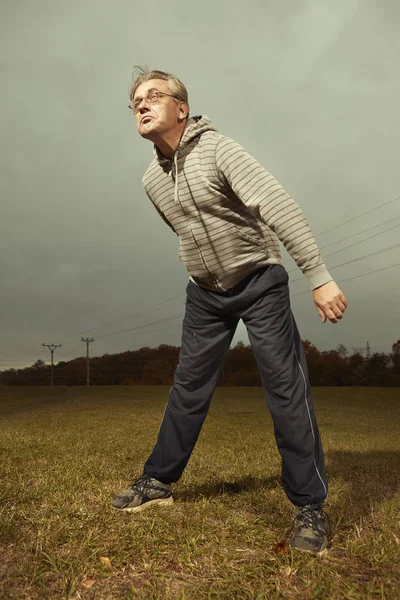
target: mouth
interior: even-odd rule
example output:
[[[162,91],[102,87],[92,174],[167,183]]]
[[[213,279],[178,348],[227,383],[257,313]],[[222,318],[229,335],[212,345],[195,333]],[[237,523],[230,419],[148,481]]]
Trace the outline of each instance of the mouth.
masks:
[[[150,122],[152,118],[150,116],[146,116],[141,119],[141,124],[147,124],[145,123]]]

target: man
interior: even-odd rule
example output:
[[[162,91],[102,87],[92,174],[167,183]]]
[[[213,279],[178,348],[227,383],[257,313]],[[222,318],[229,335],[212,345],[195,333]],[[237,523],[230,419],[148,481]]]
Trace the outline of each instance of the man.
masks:
[[[277,445],[282,458],[282,483],[287,496],[296,507],[291,546],[318,554],[326,548],[329,536],[329,519],[323,508],[327,487],[323,453],[317,424],[314,415],[306,363],[299,333],[290,308],[287,273],[282,266],[278,240],[282,242],[310,283],[315,304],[322,321],[338,322],[347,307],[346,299],[327,271],[308,225],[299,207],[270,174],[236,142],[218,133],[206,116],[190,118],[186,87],[174,76],[160,71],[142,71],[130,89],[131,105],[140,135],[154,143],[154,158],[143,178],[144,189],[160,215],[180,239],[180,258],[190,273],[179,361],[154,450],[145,464],[143,475],[128,488],[113,498],[112,505],[121,510],[136,512],[156,503],[173,502],[171,484],[180,478],[196,443],[214,391],[221,366],[240,319],[245,323],[261,376],[272,417]]]

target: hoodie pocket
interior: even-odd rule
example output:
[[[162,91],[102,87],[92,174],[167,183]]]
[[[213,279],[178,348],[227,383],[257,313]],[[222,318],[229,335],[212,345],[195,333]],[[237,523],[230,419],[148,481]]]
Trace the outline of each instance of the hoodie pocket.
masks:
[[[259,246],[264,247],[265,245],[265,240],[262,238],[257,237],[253,230],[247,230],[247,231],[242,228],[238,228],[237,226],[233,225],[233,230],[236,236],[241,239],[246,241],[254,245],[255,244]]]

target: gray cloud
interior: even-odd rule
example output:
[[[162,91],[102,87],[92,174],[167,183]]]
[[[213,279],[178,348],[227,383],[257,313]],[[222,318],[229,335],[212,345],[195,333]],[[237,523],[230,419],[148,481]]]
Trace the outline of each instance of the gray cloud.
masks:
[[[103,1],[60,4],[44,0],[35,4],[25,1],[1,6],[1,79],[0,115],[3,141],[0,171],[2,214],[0,232],[3,347],[0,353],[0,365],[29,363],[47,355],[40,343],[65,341],[57,356],[64,359],[83,353],[77,332],[122,318],[180,294],[173,304],[92,332],[95,337],[183,312],[187,273],[177,257],[178,241],[158,216],[141,189],[141,177],[151,158],[152,146],[139,137],[126,105],[132,65],[140,62],[178,74],[189,88],[192,114],[207,114],[221,132],[237,140],[281,181],[302,207],[321,246],[391,218],[394,226],[400,215],[400,201],[320,236],[323,231],[400,195],[398,176],[400,83],[398,72],[400,10],[396,2],[366,3],[355,0],[332,2],[249,2],[217,3],[206,0],[201,7],[157,0],[150,7],[121,0],[111,5]],[[291,285],[292,303],[301,333],[323,350],[343,342],[350,347],[370,343],[373,349],[386,351],[399,336],[398,300],[400,291],[399,267],[342,283],[350,305],[343,323],[322,325],[312,303],[305,280]],[[92,351],[100,354],[162,343],[180,344],[179,320],[153,326],[155,333],[138,332],[97,341]],[[331,271],[338,281],[400,262],[397,249]],[[326,259],[329,267],[395,244],[400,235],[394,230]],[[248,339],[241,325],[234,340]],[[293,261],[284,253],[289,270]]]

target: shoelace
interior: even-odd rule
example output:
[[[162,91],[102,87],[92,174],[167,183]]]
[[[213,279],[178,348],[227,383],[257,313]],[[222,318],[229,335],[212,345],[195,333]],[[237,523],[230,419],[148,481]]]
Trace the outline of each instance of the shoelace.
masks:
[[[330,519],[327,513],[322,509],[321,505],[307,505],[300,508],[294,519],[294,525],[297,527],[300,521],[304,526],[312,528],[322,535],[330,535],[331,529]]]
[[[151,477],[146,474],[141,475],[138,480],[130,486],[131,489],[136,492],[143,498],[148,495],[148,493],[152,487],[151,482]]]
[[[141,475],[137,481],[133,483],[130,487],[133,491],[139,494],[142,498],[149,497],[149,492],[152,490],[156,490],[165,494],[166,490],[165,488],[158,486],[151,482],[152,477],[146,474]]]

